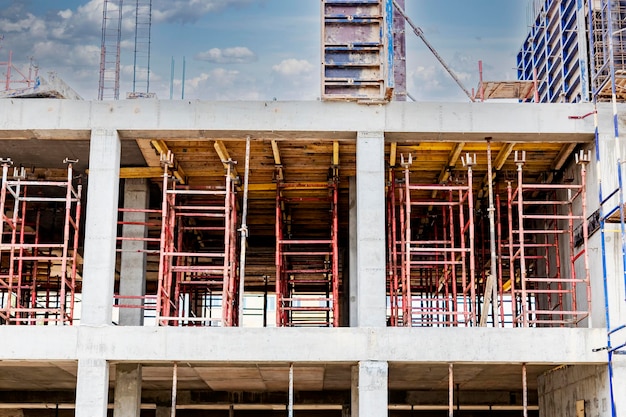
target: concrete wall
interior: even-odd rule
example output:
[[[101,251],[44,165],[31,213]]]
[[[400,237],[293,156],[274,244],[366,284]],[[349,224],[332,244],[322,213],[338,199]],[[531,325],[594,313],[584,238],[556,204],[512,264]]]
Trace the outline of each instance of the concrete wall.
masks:
[[[545,374],[538,379],[539,389],[538,387],[540,417],[581,417],[576,414],[576,402],[584,399],[585,417],[611,417],[610,397],[608,387],[608,374],[606,366],[589,366],[579,365],[559,368]]]

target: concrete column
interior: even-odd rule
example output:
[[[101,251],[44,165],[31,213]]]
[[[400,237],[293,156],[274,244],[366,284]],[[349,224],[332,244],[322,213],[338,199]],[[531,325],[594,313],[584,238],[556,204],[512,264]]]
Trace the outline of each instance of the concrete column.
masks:
[[[77,386],[76,393],[76,404],[75,417],[107,417],[109,380],[109,370],[107,361],[103,359],[79,359],[78,364]]]
[[[358,273],[357,250],[357,231],[356,178],[351,176],[349,179],[349,270],[349,275],[348,279],[349,283],[349,327],[358,327],[358,281],[357,277]]]
[[[352,394],[351,417],[380,417],[388,415],[388,366],[387,362],[375,361],[363,361],[352,368]]]
[[[358,132],[357,138],[356,183],[356,230],[358,267],[357,272],[358,285],[357,292],[358,316],[357,322],[359,327],[386,327],[386,260],[385,253],[386,249],[385,240],[385,207],[384,136],[383,132]]]
[[[123,240],[121,258],[119,296],[145,296],[146,276],[146,240]],[[149,202],[149,182],[145,179],[125,179],[124,184],[124,209],[147,209]],[[122,234],[124,238],[137,239],[143,239],[147,237],[148,229],[146,225],[147,217],[146,212],[125,212],[123,216],[124,222],[141,223],[145,224],[124,224]],[[124,308],[119,310],[119,325],[132,326],[143,326],[143,308]],[[122,304],[142,306],[144,301],[140,299],[127,299],[121,298]]]
[[[91,135],[85,235],[81,315],[81,325],[99,326],[110,325],[112,320],[112,305],[116,255],[115,249],[119,184],[119,174],[121,151],[121,144],[117,131],[108,129],[94,129]]]
[[[114,417],[139,417],[141,409],[141,387],[142,369],[140,364],[119,364],[116,366],[114,407]]]

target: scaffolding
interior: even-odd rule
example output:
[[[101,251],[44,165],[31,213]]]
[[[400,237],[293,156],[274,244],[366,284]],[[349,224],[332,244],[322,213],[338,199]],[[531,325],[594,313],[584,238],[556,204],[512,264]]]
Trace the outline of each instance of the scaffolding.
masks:
[[[0,322],[4,324],[25,325],[72,325],[74,318],[78,263],[78,250],[82,185],[75,185],[72,165],[78,161],[64,160],[68,164],[66,180],[61,181],[27,180],[24,168],[14,168],[13,175],[9,177],[9,169],[13,163],[10,159],[2,159],[2,183],[0,193],[0,298]],[[41,216],[46,216],[46,224],[51,216],[54,228],[45,230]]]
[[[151,273],[151,265],[158,265],[160,257],[160,233],[162,222],[161,209],[149,209],[119,208],[118,213],[118,231],[116,251],[122,256],[120,262],[123,272],[123,255],[130,253],[134,254],[138,253],[145,257],[146,280],[148,280],[147,275]],[[157,288],[146,289],[146,293],[142,295],[121,294],[121,288],[122,272],[120,272],[120,283],[114,295],[114,307],[120,309],[141,309],[145,317],[148,311],[155,315],[157,300]],[[144,318],[155,318],[152,316]]]
[[[278,327],[312,326],[339,327],[339,316],[338,194],[338,176],[335,169],[333,174],[327,183],[292,183],[277,181],[276,206],[276,310]],[[312,225],[306,214],[312,210],[327,210],[329,215],[326,224]]]
[[[590,1],[588,7],[589,13],[595,20],[589,27],[589,38],[590,50],[594,52],[591,70],[591,79],[594,113],[596,166],[599,203],[598,216],[601,244],[601,252],[603,275],[603,285],[605,304],[605,321],[607,332],[607,346],[597,349],[607,351],[611,413],[612,417],[618,417],[615,402],[615,389],[613,381],[613,359],[615,354],[624,354],[626,344],[616,340],[618,336],[624,337],[625,324],[615,325],[609,306],[611,294],[609,280],[609,257],[607,253],[607,222],[619,225],[613,230],[619,238],[621,253],[621,261],[616,262],[616,274],[621,272],[624,285],[626,285],[626,233],[622,163],[621,154],[622,150],[617,109],[618,90],[623,92],[626,60],[620,51],[624,50],[624,28],[620,27],[623,21],[625,1],[601,0],[598,11]],[[597,110],[597,103],[606,99],[608,93],[613,107],[613,139],[615,158],[612,165],[607,163],[613,174],[604,178],[605,169],[601,161],[607,145],[601,143]],[[619,294],[613,302],[623,307],[626,294]],[[605,193],[606,179],[612,179],[611,188]]]
[[[227,169],[224,187],[195,187],[179,185],[168,177],[168,169],[174,160],[169,152],[164,159],[163,192],[157,300],[157,321],[159,325],[207,326],[235,326],[239,325],[238,308],[237,238],[237,202],[232,169],[233,161],[226,161]]]
[[[589,316],[591,309],[591,299],[588,252],[588,236],[586,190],[586,167],[590,160],[586,153],[575,154],[580,168],[581,184],[525,184],[523,177],[523,168],[526,162],[525,153],[515,151],[515,161],[517,168],[517,183],[514,188],[509,180],[507,188],[507,214],[508,236],[504,239],[506,247],[500,251],[500,265],[506,265],[509,280],[502,285],[501,298],[508,302],[501,304],[499,315],[504,323],[505,305],[510,305],[511,311],[505,311],[513,317],[513,325],[525,327],[553,326],[576,326]]]
[[[598,7],[589,6],[590,24],[592,28],[590,32],[590,42],[592,54],[592,74],[591,81],[595,101],[610,101],[613,93],[621,100],[626,99],[626,34],[623,25],[626,20],[626,1],[608,0],[601,0]]]
[[[121,33],[122,21],[122,10],[123,0],[104,0],[103,5],[103,10],[101,42],[98,100],[112,99],[119,100],[120,58]]]
[[[393,326],[418,326],[431,327],[454,326],[477,326],[477,310],[474,225],[474,202],[472,181],[472,167],[475,163],[475,156],[468,155],[462,159],[467,169],[467,176],[445,184],[412,184],[410,167],[412,163],[411,155],[406,161],[402,155],[403,178],[396,178],[392,169],[390,190],[388,196],[388,210],[390,227],[388,244],[389,259],[388,274],[390,313],[389,323]]]

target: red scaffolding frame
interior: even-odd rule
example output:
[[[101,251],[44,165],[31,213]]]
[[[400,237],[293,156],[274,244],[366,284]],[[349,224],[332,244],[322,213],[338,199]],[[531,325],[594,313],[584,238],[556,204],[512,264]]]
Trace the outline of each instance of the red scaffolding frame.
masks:
[[[15,168],[11,179],[9,177],[10,159],[2,159],[2,182],[0,194],[0,321],[4,324],[26,325],[45,324],[72,324],[74,319],[74,308],[78,260],[78,248],[82,185],[74,186],[73,163],[78,162],[67,159],[67,176],[65,181],[26,180],[25,169]],[[46,211],[63,212],[63,230],[48,230],[43,234],[40,221],[42,213]],[[59,210],[58,205],[64,206]]]
[[[277,182],[276,207],[276,302],[277,326],[282,327],[307,326],[317,326],[336,327],[340,326],[339,315],[338,194],[338,176],[335,168],[334,173],[327,183],[291,183]],[[329,225],[326,236],[301,236],[307,218],[297,219],[297,212],[301,213],[311,210],[325,210],[329,211]]]
[[[162,188],[163,192],[157,303],[157,321],[159,325],[216,326],[235,326],[239,325],[238,308],[237,239],[237,203],[231,161],[226,161],[225,187],[199,187],[181,186],[169,178],[168,169],[173,159],[168,155],[165,165]]]
[[[507,264],[508,280],[501,288],[501,299],[511,299],[513,326],[576,326],[591,313],[591,298],[588,251],[588,234],[586,192],[586,166],[589,162],[589,156],[583,153],[576,154],[576,160],[580,168],[580,184],[529,184],[523,182],[523,169],[525,162],[525,153],[515,151],[515,161],[517,168],[517,183],[514,189],[510,181],[507,187],[507,205],[508,239],[500,240],[505,247],[500,252],[500,264]],[[577,242],[576,229],[581,231]],[[501,306],[500,316],[505,316]]]
[[[161,209],[142,209],[118,208],[118,231],[122,232],[117,238],[117,252],[121,254],[128,251],[143,253],[146,258],[146,275],[150,269],[148,265],[155,263],[158,264],[160,259],[160,242],[161,240],[159,236],[153,236],[150,232],[158,229],[160,233],[162,222],[161,216],[162,212]],[[138,309],[156,311],[157,300],[158,296],[157,291],[159,287],[155,287],[152,293],[147,293],[143,295],[121,295],[118,290],[114,295],[114,307],[120,309]],[[132,237],[124,236],[124,229],[128,227],[138,227],[145,228],[144,236],[140,237]],[[134,247],[126,250],[124,242],[141,242],[141,248]],[[140,216],[142,220],[135,218]]]
[[[409,155],[407,162],[402,156],[403,179],[396,178],[392,169],[388,198],[388,211],[390,227],[388,234],[388,275],[390,314],[389,324],[393,326],[472,326],[477,324],[477,311],[475,278],[474,217],[472,178],[472,167],[475,163],[475,158],[468,155],[463,160],[468,169],[464,183],[432,184],[412,184],[410,168],[413,158]]]

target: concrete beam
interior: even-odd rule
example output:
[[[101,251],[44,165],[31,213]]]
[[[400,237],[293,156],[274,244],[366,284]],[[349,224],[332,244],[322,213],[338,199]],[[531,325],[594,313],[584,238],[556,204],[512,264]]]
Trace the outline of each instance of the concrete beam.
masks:
[[[112,306],[116,256],[117,215],[119,191],[119,174],[121,151],[121,145],[119,137],[115,130],[107,129],[95,129],[91,135],[89,164],[90,168],[87,201],[84,252],[82,303],[80,324],[94,326],[110,325],[112,320]]]
[[[174,327],[133,327],[123,326],[89,327],[84,326],[47,328],[43,326],[0,326],[0,338],[3,342],[2,360],[75,360],[82,357],[100,357],[112,361],[138,362],[157,361],[238,362],[242,363],[259,362],[354,362],[373,359],[391,362],[487,363],[536,364],[602,364],[607,362],[606,352],[593,352],[593,349],[606,345],[606,330],[581,328],[529,328],[509,329],[487,328],[289,328],[217,328],[205,329]],[[233,350],[232,346],[248,346],[251,348]],[[485,347],[484,340],[489,340],[493,349]]]
[[[518,141],[592,142],[594,129],[592,117],[571,120],[570,116],[580,116],[594,111],[592,105],[587,103],[567,104],[481,103],[420,103],[394,102],[384,105],[367,105],[337,102],[244,102],[170,101],[148,100],[121,100],[113,102],[32,99],[28,100],[0,100],[0,139],[89,139],[90,131],[103,125],[119,130],[122,139],[222,139],[251,137],[270,139],[319,138],[336,140],[353,139],[358,131],[383,131],[388,141],[483,141],[488,135],[495,142]],[[603,112],[605,105],[601,103],[598,108]],[[607,115],[612,112],[606,106]]]

